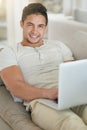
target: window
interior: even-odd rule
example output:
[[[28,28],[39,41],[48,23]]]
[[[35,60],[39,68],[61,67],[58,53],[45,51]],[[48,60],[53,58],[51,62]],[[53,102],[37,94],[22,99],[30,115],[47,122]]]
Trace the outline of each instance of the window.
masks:
[[[0,20],[6,20],[6,0],[2,0],[4,1],[0,0],[0,11],[1,9],[0,14]]]
[[[6,39],[7,36],[6,31],[6,0],[0,0],[0,40],[2,40]]]

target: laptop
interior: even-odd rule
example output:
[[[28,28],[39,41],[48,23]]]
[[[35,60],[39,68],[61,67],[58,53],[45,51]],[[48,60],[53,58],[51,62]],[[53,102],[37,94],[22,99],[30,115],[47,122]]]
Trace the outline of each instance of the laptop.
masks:
[[[63,109],[72,107],[84,104],[87,104],[87,60],[79,60],[77,61],[76,61],[64,63],[61,64],[59,70],[60,70],[59,73],[59,89],[58,104],[58,109]]]
[[[47,105],[55,109],[57,109],[61,110],[66,109],[80,105],[85,104],[87,104],[87,61],[85,58],[84,60],[80,60],[76,61],[68,62],[60,64],[59,69],[59,75],[58,92],[58,102],[46,99],[41,99],[41,103],[42,102]]]

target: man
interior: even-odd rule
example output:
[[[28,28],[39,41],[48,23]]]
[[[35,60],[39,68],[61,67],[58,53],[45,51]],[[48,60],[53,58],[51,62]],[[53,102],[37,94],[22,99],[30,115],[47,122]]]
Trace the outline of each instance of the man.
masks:
[[[38,3],[32,3],[34,4],[30,4],[24,8],[21,21],[20,24],[23,30],[23,40],[19,43],[18,43],[16,47],[2,47],[0,53],[0,75],[5,84],[8,89],[14,96],[14,101],[18,96],[17,101],[20,99],[23,101],[29,101],[30,103],[30,107],[29,109],[31,112],[32,121],[40,127],[46,130],[87,130],[87,126],[85,124],[80,118],[79,116],[78,116],[70,110],[66,110],[62,111],[55,110],[37,101],[37,99],[41,98],[55,100],[58,96],[57,81],[58,83],[58,68],[60,63],[73,60],[72,54],[68,47],[66,47],[63,43],[59,42],[44,40],[43,38],[47,28],[48,21],[47,12],[46,8],[42,5]],[[48,118],[47,114],[49,114]]]

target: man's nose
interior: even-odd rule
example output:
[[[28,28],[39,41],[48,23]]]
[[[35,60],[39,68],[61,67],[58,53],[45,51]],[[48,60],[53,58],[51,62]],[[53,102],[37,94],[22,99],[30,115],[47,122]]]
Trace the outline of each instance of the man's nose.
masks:
[[[38,32],[38,27],[37,26],[33,26],[32,31],[34,33]]]

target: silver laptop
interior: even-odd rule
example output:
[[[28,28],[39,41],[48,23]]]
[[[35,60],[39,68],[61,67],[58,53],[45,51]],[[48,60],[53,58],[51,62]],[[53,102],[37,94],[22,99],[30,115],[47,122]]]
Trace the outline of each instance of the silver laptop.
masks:
[[[58,74],[59,72],[59,82],[58,87],[59,85],[58,94],[59,92],[58,99],[58,103],[54,101],[45,99],[41,99],[41,103],[43,100],[43,103],[56,109],[63,110],[61,109],[66,109],[72,107],[84,104],[87,104],[87,60],[80,60],[76,61],[68,62],[60,64],[59,70]]]
[[[80,60],[76,61],[64,63],[61,64],[59,70],[60,70],[59,73],[59,90],[58,105],[58,109],[63,109],[76,106],[80,105],[85,104],[87,103],[87,60]]]

